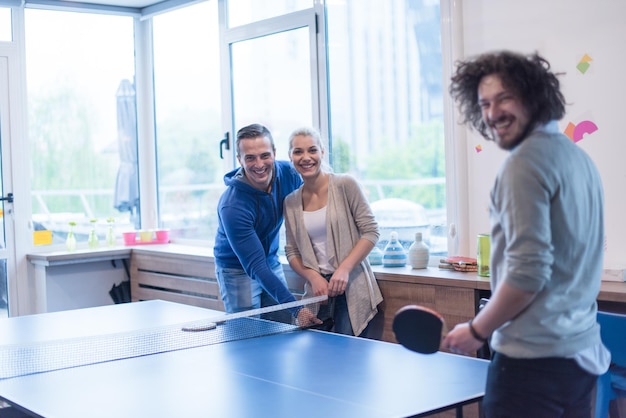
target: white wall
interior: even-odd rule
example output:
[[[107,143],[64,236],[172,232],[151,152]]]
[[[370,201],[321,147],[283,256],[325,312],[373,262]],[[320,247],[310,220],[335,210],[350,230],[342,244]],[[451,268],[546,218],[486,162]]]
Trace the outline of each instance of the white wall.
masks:
[[[578,145],[590,154],[598,166],[604,183],[606,200],[606,240],[605,269],[626,269],[626,165],[623,161],[626,149],[624,138],[624,99],[626,95],[626,55],[624,47],[626,40],[626,2],[619,0],[597,0],[593,2],[577,0],[462,0],[464,52],[466,57],[497,49],[508,49],[524,53],[538,52],[552,64],[553,71],[566,73],[560,78],[565,99],[569,104],[566,117],[558,123],[563,131],[569,122],[576,124],[589,119],[598,126],[598,131],[579,140]],[[489,193],[498,168],[507,154],[475,133],[468,133],[467,140],[470,238],[490,229],[487,212]],[[585,53],[591,57],[590,68],[583,75],[576,67]],[[476,243],[471,241],[471,253],[475,253]],[[483,152],[475,152],[476,145],[482,145]]]

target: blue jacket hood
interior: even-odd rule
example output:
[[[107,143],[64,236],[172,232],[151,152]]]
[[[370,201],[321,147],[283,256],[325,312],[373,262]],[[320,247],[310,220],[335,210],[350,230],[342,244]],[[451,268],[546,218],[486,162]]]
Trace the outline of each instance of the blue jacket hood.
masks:
[[[302,184],[301,177],[288,161],[275,161],[271,192],[266,192],[255,188],[242,179],[243,175],[243,168],[237,168],[224,175],[224,182],[227,188],[220,198],[218,205],[218,229],[215,242],[214,253],[216,264],[224,267],[243,268],[249,273],[248,269],[262,257],[271,260],[278,261],[279,231],[283,221],[283,199]]]

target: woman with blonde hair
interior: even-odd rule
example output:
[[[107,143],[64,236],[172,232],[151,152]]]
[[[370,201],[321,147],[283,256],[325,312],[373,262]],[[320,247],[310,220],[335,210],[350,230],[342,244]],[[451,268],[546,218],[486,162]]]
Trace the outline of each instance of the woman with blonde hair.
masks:
[[[294,131],[289,137],[289,154],[291,162],[302,177],[304,184],[285,198],[284,211],[286,231],[286,255],[292,269],[306,280],[305,294],[313,296],[328,295],[329,301],[325,309],[320,309],[319,319],[326,320],[321,311],[335,310],[325,315],[332,315],[335,332],[349,335],[372,336],[372,329],[368,325],[378,312],[377,306],[382,300],[382,296],[368,261],[367,256],[379,239],[378,226],[366,197],[357,181],[348,174],[335,174],[324,161],[324,148],[318,131],[312,128],[301,128]]]

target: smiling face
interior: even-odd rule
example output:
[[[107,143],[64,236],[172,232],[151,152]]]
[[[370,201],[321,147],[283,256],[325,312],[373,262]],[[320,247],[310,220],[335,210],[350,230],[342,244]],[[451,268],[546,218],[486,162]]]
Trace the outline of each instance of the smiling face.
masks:
[[[273,177],[275,157],[275,150],[270,139],[264,136],[252,138],[245,138],[240,141],[237,158],[244,170],[245,175],[252,185],[258,190],[268,191]]]
[[[318,141],[313,137],[309,135],[295,135],[291,141],[290,154],[291,161],[296,169],[305,180],[309,178],[317,176],[321,170],[322,163],[324,152]]]
[[[503,86],[500,76],[494,74],[483,77],[478,86],[478,103],[481,109],[483,120],[491,132],[495,142],[503,149],[510,150],[520,143],[525,137],[530,129],[530,116],[528,111],[519,98],[517,94]]]

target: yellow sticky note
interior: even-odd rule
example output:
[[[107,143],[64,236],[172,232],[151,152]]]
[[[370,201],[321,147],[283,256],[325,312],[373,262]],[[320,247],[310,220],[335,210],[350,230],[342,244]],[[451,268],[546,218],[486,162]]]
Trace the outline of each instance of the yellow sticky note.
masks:
[[[52,244],[52,231],[48,230],[41,230],[39,231],[34,231],[33,234],[33,239],[34,245],[48,245]]]

